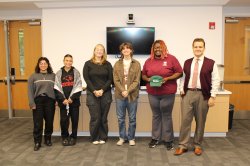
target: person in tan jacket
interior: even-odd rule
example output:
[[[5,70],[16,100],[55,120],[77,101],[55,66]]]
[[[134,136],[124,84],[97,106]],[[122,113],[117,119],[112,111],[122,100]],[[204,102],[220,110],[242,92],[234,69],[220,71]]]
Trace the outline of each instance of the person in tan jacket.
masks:
[[[115,64],[113,70],[113,76],[115,88],[116,110],[118,120],[119,128],[119,140],[116,145],[121,146],[124,142],[128,140],[130,146],[134,146],[135,144],[136,119],[137,106],[139,93],[140,79],[141,68],[140,63],[136,60],[132,58],[133,54],[133,48],[131,43],[122,43],[119,48],[121,53],[121,57]],[[128,113],[129,120],[128,133],[126,130],[126,125],[125,121],[126,115],[126,109]]]

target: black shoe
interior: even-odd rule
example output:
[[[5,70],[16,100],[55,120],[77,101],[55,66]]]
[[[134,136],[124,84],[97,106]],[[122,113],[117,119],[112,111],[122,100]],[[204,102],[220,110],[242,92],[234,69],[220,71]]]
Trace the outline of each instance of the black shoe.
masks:
[[[62,145],[65,146],[69,146],[69,142],[68,138],[63,138],[62,141]]]
[[[167,149],[167,150],[171,150],[174,149],[174,145],[172,141],[168,142],[164,142],[164,144]]]
[[[44,144],[48,146],[52,146],[52,143],[50,139],[46,139],[48,140],[45,140]]]
[[[70,136],[69,145],[70,146],[72,146],[76,144],[76,139],[71,137]]]
[[[155,148],[159,143],[159,141],[154,139],[153,138],[149,144],[148,143],[149,147],[150,148]]]
[[[34,147],[34,151],[38,151],[40,149],[41,145],[40,143],[35,143]]]

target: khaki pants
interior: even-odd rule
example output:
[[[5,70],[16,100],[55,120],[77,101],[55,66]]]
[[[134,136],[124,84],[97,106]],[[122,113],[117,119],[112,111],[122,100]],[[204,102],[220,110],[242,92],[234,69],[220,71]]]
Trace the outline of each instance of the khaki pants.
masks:
[[[196,126],[193,143],[195,147],[201,147],[202,142],[203,140],[205,124],[208,110],[208,100],[204,100],[204,98],[201,91],[190,91],[188,90],[186,94],[183,98],[181,104],[181,115],[182,117],[181,122],[181,126],[179,140],[179,147],[186,148],[188,147],[189,139],[190,141],[191,129],[191,125],[193,120],[193,116],[195,118]]]

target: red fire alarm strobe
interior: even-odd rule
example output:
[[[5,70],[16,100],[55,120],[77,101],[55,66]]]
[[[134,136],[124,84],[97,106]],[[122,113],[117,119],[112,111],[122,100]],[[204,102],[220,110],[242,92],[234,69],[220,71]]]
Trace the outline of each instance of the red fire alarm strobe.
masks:
[[[215,28],[215,22],[209,22],[209,28],[210,30],[214,30]]]

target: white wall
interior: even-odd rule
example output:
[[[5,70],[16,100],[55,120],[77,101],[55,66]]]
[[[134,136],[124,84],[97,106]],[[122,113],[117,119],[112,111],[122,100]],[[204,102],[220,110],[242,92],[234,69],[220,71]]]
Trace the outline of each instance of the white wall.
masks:
[[[206,43],[206,52],[207,56],[215,60],[219,64],[223,64],[222,46],[223,38],[222,25],[223,21],[222,14],[222,7],[141,7],[129,8],[117,7],[115,8],[83,8],[61,9],[43,9],[42,16],[42,23],[43,55],[49,58],[55,71],[59,69],[63,65],[62,62],[63,56],[68,53],[72,54],[74,57],[74,66],[81,71],[84,64],[92,55],[93,49],[97,43],[103,43],[106,47],[106,26],[126,26],[127,15],[133,12],[136,24],[134,26],[151,26],[156,28],[156,34],[155,39],[163,39],[166,43],[170,53],[176,56],[182,65],[187,58],[193,57],[191,44],[194,38],[201,37],[205,39]],[[210,21],[216,23],[216,30],[209,30],[208,26]],[[142,65],[149,55],[142,56],[133,56],[140,60]],[[108,56],[108,60],[113,64],[117,60],[112,55]]]
[[[36,19],[41,19],[42,14],[42,10],[40,9],[38,10],[0,10],[0,20],[19,20]]]

